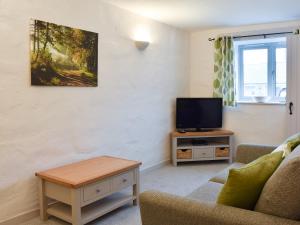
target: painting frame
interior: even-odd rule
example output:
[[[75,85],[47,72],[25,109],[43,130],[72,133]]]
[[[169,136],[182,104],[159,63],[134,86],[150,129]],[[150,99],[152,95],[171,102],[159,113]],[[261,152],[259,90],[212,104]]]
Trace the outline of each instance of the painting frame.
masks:
[[[57,24],[36,19],[30,19],[30,63],[31,85],[34,86],[59,86],[82,87],[98,87],[98,33],[94,32]]]

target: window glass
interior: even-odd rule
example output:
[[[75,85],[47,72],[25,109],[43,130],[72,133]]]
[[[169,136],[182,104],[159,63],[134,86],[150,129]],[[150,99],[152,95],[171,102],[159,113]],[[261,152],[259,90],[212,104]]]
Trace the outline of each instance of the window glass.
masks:
[[[244,50],[243,53],[244,83],[244,96],[267,96],[268,94],[268,49],[251,49],[247,50]]]
[[[277,102],[285,102],[286,98],[287,87],[286,82],[287,84],[287,60],[286,37],[274,37],[276,38],[271,38],[248,40],[238,40],[234,42],[236,54],[235,54],[237,77],[237,89],[238,99],[241,101],[257,101],[258,98],[253,98],[262,96],[267,97],[262,101]]]
[[[279,97],[286,97],[286,56],[286,48],[276,48],[276,96]]]

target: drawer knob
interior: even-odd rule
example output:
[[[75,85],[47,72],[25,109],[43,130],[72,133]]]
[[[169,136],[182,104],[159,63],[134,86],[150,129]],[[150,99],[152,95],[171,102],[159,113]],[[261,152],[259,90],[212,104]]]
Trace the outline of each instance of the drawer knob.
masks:
[[[123,183],[127,182],[127,179],[123,179],[122,181]]]
[[[100,193],[102,191],[100,189],[96,189],[96,193]]]

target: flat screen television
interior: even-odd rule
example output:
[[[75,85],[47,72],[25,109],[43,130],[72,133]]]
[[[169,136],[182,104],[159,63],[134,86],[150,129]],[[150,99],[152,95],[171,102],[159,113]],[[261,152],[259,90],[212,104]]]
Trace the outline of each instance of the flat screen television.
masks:
[[[222,127],[223,111],[222,98],[176,98],[176,126],[177,130],[194,130],[209,129],[220,128]]]

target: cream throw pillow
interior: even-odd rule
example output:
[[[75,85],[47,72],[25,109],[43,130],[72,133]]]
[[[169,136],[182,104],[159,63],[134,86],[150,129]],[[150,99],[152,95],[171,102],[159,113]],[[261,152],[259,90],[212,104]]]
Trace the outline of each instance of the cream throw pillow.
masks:
[[[287,156],[266,183],[263,189],[255,207],[255,211],[295,220],[300,220],[300,145]]]

